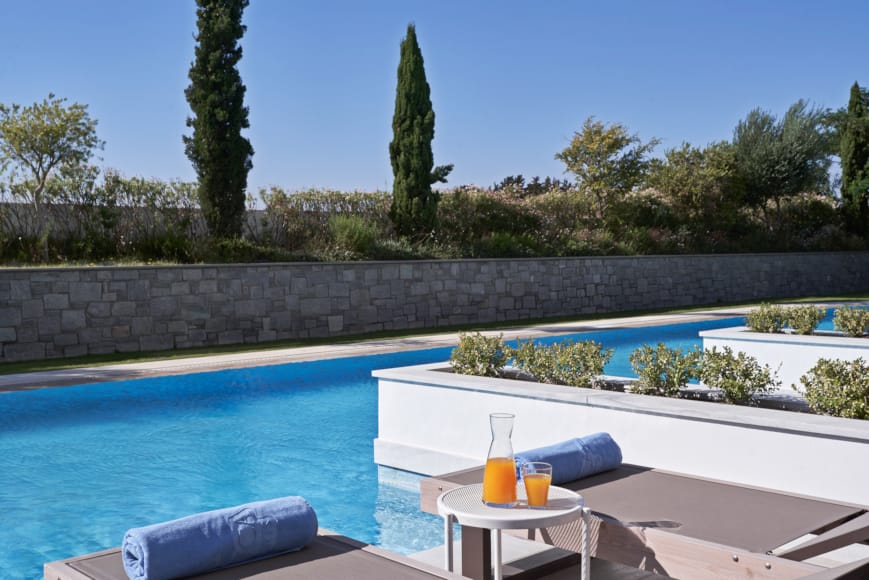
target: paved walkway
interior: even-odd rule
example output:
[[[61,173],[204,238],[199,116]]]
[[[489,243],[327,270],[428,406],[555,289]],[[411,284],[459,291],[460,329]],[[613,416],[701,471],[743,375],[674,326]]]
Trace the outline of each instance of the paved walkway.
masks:
[[[379,353],[453,346],[458,343],[458,332],[414,336],[402,338],[375,340],[364,340],[352,343],[278,349],[265,348],[259,351],[120,364],[18,374],[0,375],[0,392],[148,377],[287,363],[291,362],[366,355]],[[505,339],[525,338],[557,335],[613,328],[671,324],[743,315],[748,307],[701,310],[686,313],[653,315],[558,323],[484,331],[487,336],[503,333]]]

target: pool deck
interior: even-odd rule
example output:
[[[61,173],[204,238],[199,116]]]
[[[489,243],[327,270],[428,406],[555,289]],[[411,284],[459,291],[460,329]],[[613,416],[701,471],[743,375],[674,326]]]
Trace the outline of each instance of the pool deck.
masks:
[[[25,390],[140,378],[279,364],[294,362],[453,346],[457,344],[458,332],[428,334],[391,339],[362,340],[358,342],[278,349],[269,349],[267,345],[260,351],[170,359],[6,375],[0,375],[0,392]],[[540,337],[607,329],[673,324],[744,315],[749,308],[744,306],[739,308],[706,309],[683,313],[620,317],[516,327],[484,331],[485,336],[503,334],[505,339]]]

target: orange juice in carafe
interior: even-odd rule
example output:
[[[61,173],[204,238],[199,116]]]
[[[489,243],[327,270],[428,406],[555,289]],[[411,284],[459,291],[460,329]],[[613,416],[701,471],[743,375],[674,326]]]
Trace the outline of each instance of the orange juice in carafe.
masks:
[[[498,457],[488,459],[485,466],[483,485],[483,502],[491,505],[508,507],[516,504],[517,500],[516,488],[517,482],[515,463],[513,458]]]
[[[513,451],[510,439],[515,415],[507,413],[491,413],[490,418],[490,424],[492,435],[492,440],[487,458],[484,474],[482,501],[488,505],[495,507],[514,507],[517,502],[516,488],[517,484],[517,477]]]

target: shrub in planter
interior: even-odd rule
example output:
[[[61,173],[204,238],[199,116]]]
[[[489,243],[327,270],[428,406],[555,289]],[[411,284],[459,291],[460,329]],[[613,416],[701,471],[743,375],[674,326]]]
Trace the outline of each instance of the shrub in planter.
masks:
[[[801,377],[800,381],[805,389],[805,397],[811,408],[817,412],[842,417],[858,419],[869,419],[869,364],[861,358],[850,361],[819,359],[814,367]]]
[[[786,321],[787,325],[797,334],[802,335],[810,335],[824,318],[826,314],[825,308],[809,305],[804,306],[795,306],[785,310]]]
[[[519,340],[517,347],[506,346],[508,358],[512,359],[512,364],[520,370],[533,376],[537,382],[555,382],[551,368],[553,366],[551,353],[547,352],[546,347],[534,343],[533,338],[526,341]]]
[[[859,337],[869,333],[869,309],[856,308],[844,306],[837,308],[834,312],[834,316],[833,320],[835,328],[842,331],[846,334],[853,337]]]
[[[480,376],[495,377],[499,376],[508,358],[502,341],[503,335],[487,337],[478,332],[473,334],[460,333],[458,346],[451,352],[450,363],[456,373]]]
[[[602,374],[605,365],[613,355],[613,349],[604,349],[601,344],[591,341],[566,341],[547,346],[534,344],[533,340],[521,342],[517,348],[508,348],[509,354],[518,368],[533,375],[538,382],[593,388],[598,387],[598,376]]]
[[[638,380],[631,388],[632,392],[644,394],[668,396],[678,396],[681,389],[685,387],[690,379],[696,377],[699,369],[700,352],[697,348],[684,354],[681,348],[670,349],[663,343],[659,343],[655,348],[645,344],[631,353],[629,358],[634,371],[638,376]]]
[[[785,310],[782,306],[763,303],[756,309],[749,312],[746,317],[746,324],[752,331],[768,333],[777,333],[781,331],[785,324],[786,320],[786,315]]]
[[[700,367],[700,379],[707,387],[720,390],[725,401],[734,404],[753,404],[753,396],[769,392],[780,384],[776,377],[776,372],[771,370],[768,365],[761,366],[754,357],[741,352],[735,355],[730,347],[725,346],[720,352],[716,347],[705,350]]]

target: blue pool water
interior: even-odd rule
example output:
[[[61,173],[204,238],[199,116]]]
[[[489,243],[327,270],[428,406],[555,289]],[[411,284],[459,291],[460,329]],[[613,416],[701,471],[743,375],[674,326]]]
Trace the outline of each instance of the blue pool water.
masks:
[[[372,457],[377,428],[377,388],[371,370],[446,360],[452,348],[434,349],[244,369],[0,394],[0,579],[42,578],[42,563],[119,545],[126,528],[179,517],[190,513],[285,495],[303,495],[315,507],[321,526],[404,554],[438,545],[442,531],[440,520],[418,511],[419,498],[412,485],[405,488],[380,481]],[[698,345],[697,331],[741,324],[741,318],[698,323],[583,333],[570,338],[596,340],[617,351],[605,372],[631,376],[628,354],[642,344]]]

